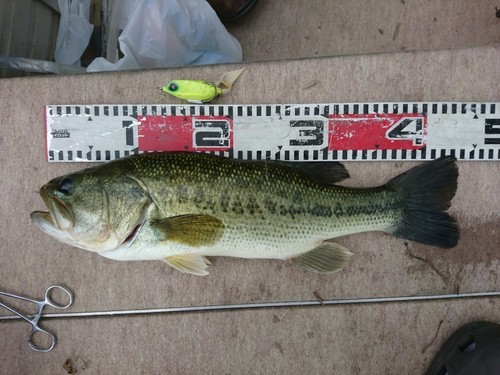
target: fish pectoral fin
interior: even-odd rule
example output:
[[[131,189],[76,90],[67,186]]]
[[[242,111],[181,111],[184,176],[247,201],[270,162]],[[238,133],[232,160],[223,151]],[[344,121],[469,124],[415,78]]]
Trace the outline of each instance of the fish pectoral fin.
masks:
[[[172,241],[181,244],[194,247],[207,246],[215,244],[222,236],[224,232],[224,225],[220,219],[209,215],[195,215],[189,214],[170,217],[152,222],[151,226],[155,228],[160,234],[160,241]]]
[[[350,251],[341,245],[334,243],[324,242],[319,246],[310,251],[292,259],[292,261],[303,267],[315,272],[324,273],[331,273],[340,269],[345,265],[352,254]]]
[[[181,272],[200,276],[204,276],[210,274],[207,270],[207,266],[211,264],[205,257],[200,255],[194,254],[184,254],[164,258],[164,262]]]
[[[216,84],[216,85],[221,87],[223,93],[229,92],[232,87],[234,83],[246,69],[245,68],[241,69],[227,72],[222,75],[220,79]]]

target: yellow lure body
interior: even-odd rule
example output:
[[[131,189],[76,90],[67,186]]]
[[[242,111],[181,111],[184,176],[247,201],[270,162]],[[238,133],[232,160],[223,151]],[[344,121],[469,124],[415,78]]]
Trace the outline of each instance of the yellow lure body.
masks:
[[[186,101],[199,104],[204,103],[211,102],[223,93],[229,92],[233,84],[239,77],[245,69],[236,70],[224,73],[219,80],[215,83],[202,80],[173,80],[161,88],[161,91]]]
[[[222,88],[215,85],[214,83],[201,80],[174,80],[162,87],[162,91],[181,99],[193,102],[200,103],[210,102],[222,94]]]

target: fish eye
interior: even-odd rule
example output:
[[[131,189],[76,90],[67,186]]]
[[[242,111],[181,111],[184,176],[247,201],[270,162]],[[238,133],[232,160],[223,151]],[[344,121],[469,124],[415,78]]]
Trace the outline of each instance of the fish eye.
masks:
[[[65,195],[69,195],[72,194],[73,191],[75,186],[73,179],[72,179],[68,177],[64,177],[59,183],[58,191]]]
[[[168,87],[169,90],[172,91],[177,91],[178,89],[178,85],[174,83],[170,83],[170,85]]]

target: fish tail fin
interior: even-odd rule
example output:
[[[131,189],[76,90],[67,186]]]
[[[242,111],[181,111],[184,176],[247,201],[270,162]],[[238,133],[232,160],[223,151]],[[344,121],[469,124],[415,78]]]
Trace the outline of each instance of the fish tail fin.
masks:
[[[396,177],[387,183],[388,188],[397,192],[403,202],[403,218],[397,227],[391,232],[394,236],[426,244],[444,248],[450,248],[457,245],[459,237],[459,230],[456,220],[445,211],[449,209],[457,188],[458,169],[455,162],[457,158],[450,156],[444,156],[433,161],[422,164]]]

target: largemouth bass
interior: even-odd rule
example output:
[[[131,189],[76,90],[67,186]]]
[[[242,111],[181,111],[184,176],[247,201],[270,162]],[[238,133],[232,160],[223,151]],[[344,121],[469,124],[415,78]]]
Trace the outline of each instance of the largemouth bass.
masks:
[[[53,179],[39,190],[49,212],[34,211],[31,215],[33,222],[46,233],[67,244],[98,253],[107,258],[118,260],[161,260],[180,271],[198,275],[207,275],[208,256],[224,256],[289,260],[316,272],[332,272],[342,268],[352,254],[344,246],[325,241],[336,237],[367,231],[382,231],[401,238],[444,248],[456,246],[460,232],[455,221],[447,212],[457,188],[458,170],[453,157],[443,157],[420,165],[394,178],[383,186],[368,188],[352,188],[336,185],[349,176],[343,165],[335,162],[293,163],[274,161],[251,161],[231,159],[207,154],[180,153],[152,153],[130,156]]]

